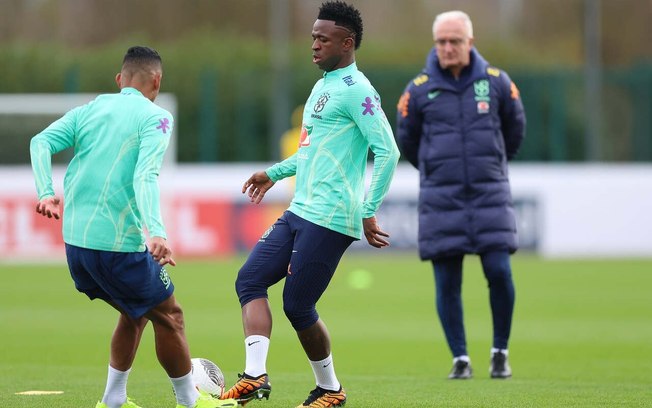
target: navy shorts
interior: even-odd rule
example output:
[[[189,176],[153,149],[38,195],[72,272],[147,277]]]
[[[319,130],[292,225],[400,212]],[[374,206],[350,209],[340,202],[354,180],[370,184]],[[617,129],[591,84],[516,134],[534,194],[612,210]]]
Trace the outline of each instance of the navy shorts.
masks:
[[[165,268],[157,263],[148,251],[132,253],[116,252],[88,249],[66,244],[66,253],[69,269],[77,290],[87,295],[91,300],[97,298],[115,303],[132,318],[139,318],[173,294],[174,287]]]
[[[355,239],[308,221],[290,212],[286,211],[262,237],[253,249],[244,265],[240,270],[236,282],[236,289],[242,306],[257,298],[268,298],[267,289],[284,278],[283,305],[285,313],[296,330],[302,330],[311,326],[318,318],[314,307],[326,289],[334,274],[341,257]]]

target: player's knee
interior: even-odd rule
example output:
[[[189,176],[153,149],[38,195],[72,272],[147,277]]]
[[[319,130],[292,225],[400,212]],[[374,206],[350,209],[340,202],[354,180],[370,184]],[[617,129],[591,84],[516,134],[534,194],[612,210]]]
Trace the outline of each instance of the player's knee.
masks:
[[[267,289],[266,287],[246,279],[243,279],[239,274],[235,283],[235,287],[241,306],[243,306],[251,301],[255,299],[267,297]]]
[[[169,299],[162,303],[145,315],[155,326],[162,327],[175,331],[184,331],[185,325],[183,311],[180,305],[173,299]]]
[[[154,324],[164,328],[171,331],[177,332],[181,332],[185,330],[185,323],[183,313],[181,308],[176,308],[164,314],[155,322],[153,321]]]
[[[235,287],[236,293],[238,295],[239,299],[245,291],[246,292],[247,289],[243,279],[242,278],[239,274],[236,279],[235,283]]]
[[[283,307],[284,313],[296,331],[301,331],[313,325],[319,318],[318,314],[314,306],[308,306],[285,302]]]
[[[169,315],[171,323],[175,331],[181,331],[185,329],[185,323],[183,311],[179,304],[175,304],[171,311]]]

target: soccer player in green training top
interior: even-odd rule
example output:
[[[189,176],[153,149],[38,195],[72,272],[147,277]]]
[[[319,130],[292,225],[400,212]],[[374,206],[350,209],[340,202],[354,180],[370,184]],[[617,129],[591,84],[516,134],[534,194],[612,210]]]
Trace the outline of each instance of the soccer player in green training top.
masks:
[[[171,114],[153,103],[159,92],[162,75],[162,60],[156,51],[146,47],[132,47],[126,52],[121,70],[116,77],[120,93],[99,95],[94,101],[70,111],[32,139],[30,149],[39,201],[35,210],[46,217],[61,218],[60,200],[54,193],[51,174],[51,156],[67,148],[74,148],[74,155],[67,169],[64,181],[63,235],[69,269],[77,289],[91,299],[100,298],[119,311],[120,315],[111,343],[111,351],[106,388],[101,402],[95,408],[139,408],[127,396],[126,383],[143,331],[149,320],[153,325],[158,359],[170,378],[179,408],[208,408],[237,406],[234,400],[221,401],[198,392],[192,380],[190,355],[184,330],[183,313],[173,294],[174,287],[164,267],[168,264],[174,266],[160,212],[157,177],[173,126]],[[147,248],[142,226],[146,226],[151,237]]]
[[[322,4],[312,31],[313,62],[326,72],[313,89],[305,105],[299,148],[294,155],[264,171],[254,173],[244,184],[242,192],[247,193],[253,203],[259,203],[277,180],[296,175],[295,194],[289,208],[262,236],[238,274],[236,288],[242,308],[246,356],[245,369],[239,380],[223,397],[234,398],[243,403],[255,398],[268,398],[271,388],[266,367],[272,324],[267,288],[284,278],[283,303],[285,313],[295,330],[312,367],[317,385],[300,407],[339,407],[346,403],[346,394],[336,376],[327,328],[316,312],[315,305],[327,287],[344,252],[363,232],[370,245],[379,248],[389,245],[388,235],[377,226],[375,214],[389,187],[399,156],[390,125],[381,107],[379,96],[368,80],[356,67],[355,52],[362,39],[362,22],[359,11],[341,1],[330,1]],[[369,148],[374,154],[373,173],[369,190],[365,197],[365,173]]]

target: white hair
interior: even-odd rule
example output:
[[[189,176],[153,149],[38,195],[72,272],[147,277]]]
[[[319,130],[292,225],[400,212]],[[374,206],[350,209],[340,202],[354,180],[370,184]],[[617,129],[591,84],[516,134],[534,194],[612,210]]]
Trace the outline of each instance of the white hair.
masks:
[[[438,24],[444,21],[453,20],[462,20],[466,27],[467,34],[469,38],[473,38],[473,28],[471,20],[469,16],[465,12],[457,10],[440,13],[437,15],[434,21],[432,31],[433,29],[433,36],[435,35],[435,31]]]

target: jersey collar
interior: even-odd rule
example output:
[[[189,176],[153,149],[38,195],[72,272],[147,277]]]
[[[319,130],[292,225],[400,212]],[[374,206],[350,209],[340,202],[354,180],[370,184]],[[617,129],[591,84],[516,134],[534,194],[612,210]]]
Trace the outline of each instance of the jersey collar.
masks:
[[[144,95],[138,90],[132,87],[125,87],[121,89],[120,93],[124,95],[130,95],[132,94],[142,96]]]
[[[345,67],[335,70],[328,72],[324,72],[323,76],[325,80],[326,79],[340,79],[357,71],[357,66],[354,60],[350,65]]]

